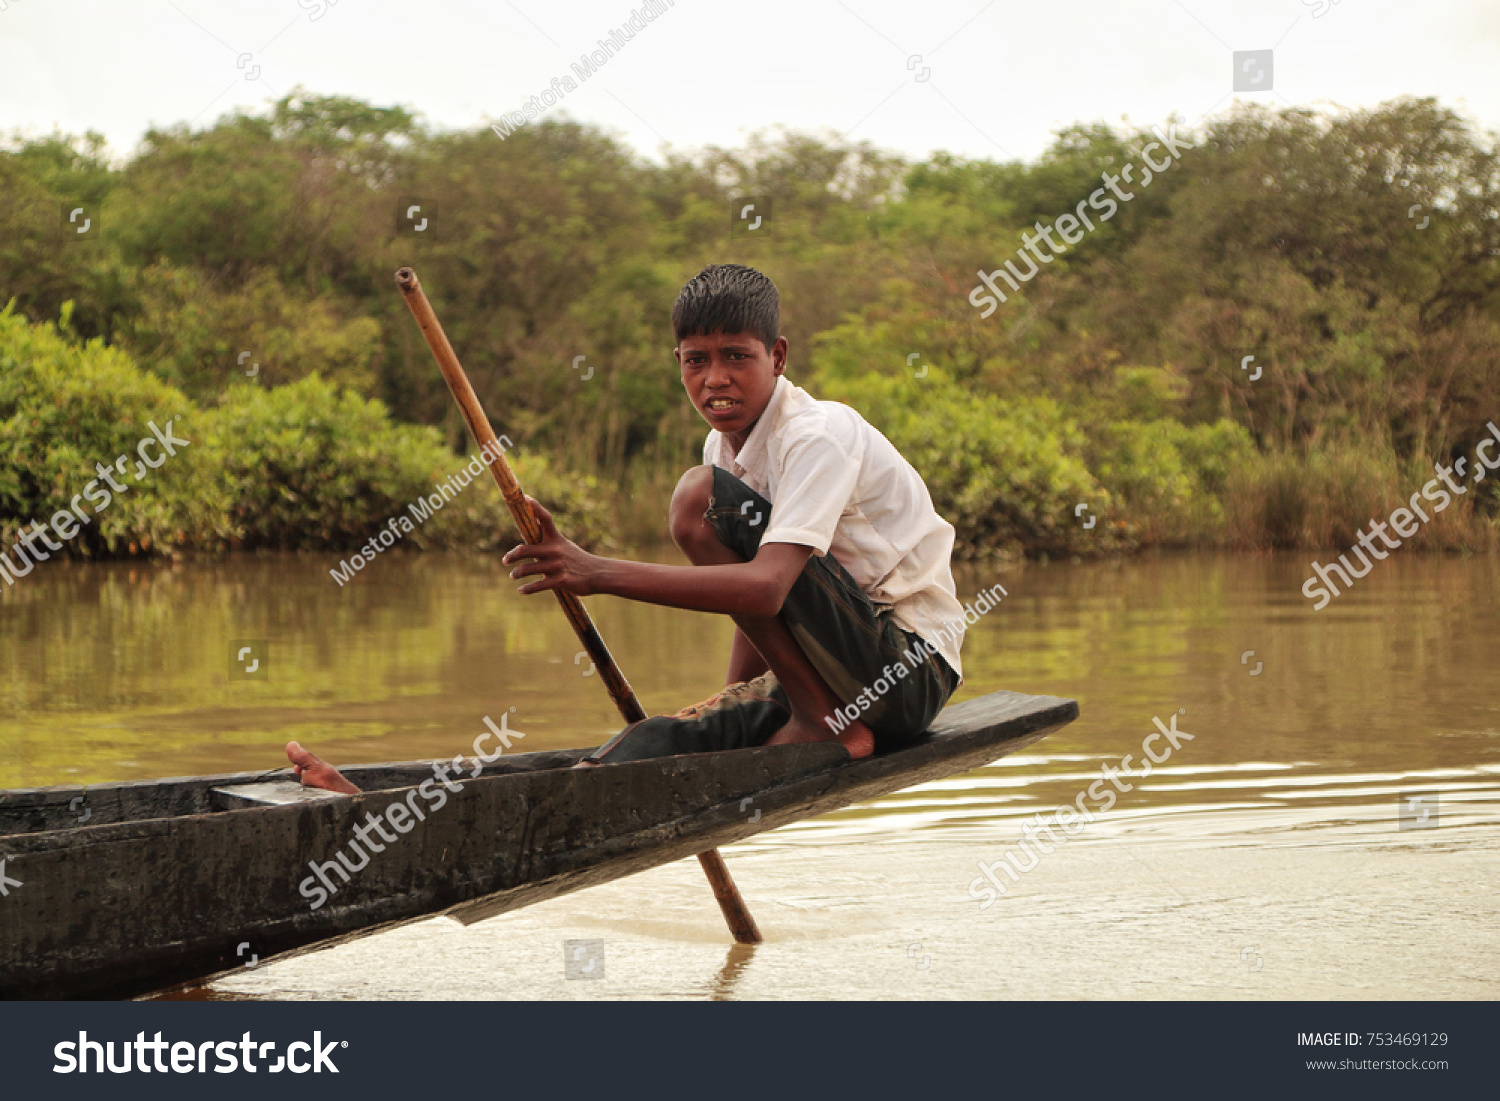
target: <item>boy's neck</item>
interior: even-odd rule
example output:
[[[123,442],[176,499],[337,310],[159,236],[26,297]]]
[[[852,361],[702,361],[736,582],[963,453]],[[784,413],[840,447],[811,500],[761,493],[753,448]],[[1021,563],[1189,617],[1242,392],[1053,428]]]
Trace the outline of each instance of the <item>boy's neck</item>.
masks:
[[[726,434],[723,438],[729,449],[731,458],[737,458],[745,444],[759,422],[760,418],[759,417],[742,433]]]
[[[773,387],[771,394],[755,418],[742,432],[723,434],[722,438],[729,448],[731,458],[737,458],[739,454],[765,415],[770,405],[775,399],[780,379],[778,378],[777,386]]]

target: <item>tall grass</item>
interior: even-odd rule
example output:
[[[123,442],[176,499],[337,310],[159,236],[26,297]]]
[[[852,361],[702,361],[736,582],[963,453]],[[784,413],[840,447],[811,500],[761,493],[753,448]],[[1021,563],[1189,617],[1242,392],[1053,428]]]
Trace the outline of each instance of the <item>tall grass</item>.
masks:
[[[1401,463],[1392,451],[1341,443],[1310,452],[1289,451],[1257,453],[1230,475],[1225,491],[1226,538],[1230,545],[1258,549],[1328,549],[1352,546],[1374,518],[1384,521],[1434,477],[1433,470],[1414,462]],[[1433,550],[1495,551],[1500,545],[1500,535],[1488,486],[1473,486],[1440,513],[1433,513],[1431,501],[1420,501],[1431,519],[1414,538],[1418,546]]]
[[[673,492],[687,465],[655,454],[637,457],[620,473],[613,498],[614,512],[611,526],[619,543],[629,547],[643,547],[665,545],[671,542],[668,520],[668,511]]]

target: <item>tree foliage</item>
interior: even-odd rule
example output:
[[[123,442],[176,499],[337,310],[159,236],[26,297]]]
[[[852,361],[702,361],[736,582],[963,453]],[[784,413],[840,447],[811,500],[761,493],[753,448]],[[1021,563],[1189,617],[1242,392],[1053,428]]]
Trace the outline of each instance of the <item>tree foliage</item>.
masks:
[[[1153,134],[1092,123],[1067,127],[1033,164],[933,156],[917,164],[832,135],[781,132],[646,162],[601,131],[556,117],[533,121],[501,138],[490,130],[434,131],[409,109],[296,91],[260,115],[233,114],[204,129],[153,129],[126,163],[111,164],[97,135],[16,141],[0,153],[0,298],[33,323],[56,322],[68,302],[72,337],[102,340],[208,411],[221,399],[250,409],[244,388],[326,385],[381,402],[397,420],[433,427],[456,455],[465,431],[390,278],[400,264],[415,265],[493,420],[569,487],[572,474],[617,480],[634,464],[689,465],[704,431],[679,392],[667,315],[678,287],[706,262],[749,262],[778,282],[794,379],[855,402],[907,446],[974,550],[1069,550],[1229,538],[1268,545],[1315,540],[1356,520],[1353,494],[1339,523],[1295,524],[1278,505],[1292,472],[1380,470],[1384,485],[1468,451],[1500,409],[1500,166],[1497,142],[1433,99],[1406,99],[1347,113],[1239,106],[1194,135],[1196,144],[984,319],[968,300],[978,276],[1016,254],[1023,236],[1073,210],[1127,163],[1139,166]],[[100,210],[103,237],[83,244],[62,235],[59,209],[78,199]],[[749,200],[770,206],[764,234],[734,232],[730,212]],[[1500,501],[1486,482],[1464,506],[1492,518]],[[412,204],[431,221],[426,235],[397,232]],[[1102,513],[1104,527],[1080,531],[1072,515],[1080,503]]]

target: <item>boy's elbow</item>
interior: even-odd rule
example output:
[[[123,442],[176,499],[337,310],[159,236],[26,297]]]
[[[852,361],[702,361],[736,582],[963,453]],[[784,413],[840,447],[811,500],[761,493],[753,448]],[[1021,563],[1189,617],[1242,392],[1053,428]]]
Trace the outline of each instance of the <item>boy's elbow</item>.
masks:
[[[751,607],[746,609],[746,614],[757,617],[766,618],[771,618],[779,615],[784,601],[784,597],[773,592],[767,591],[754,594],[751,600]]]
[[[752,603],[752,608],[748,609],[749,614],[761,617],[769,618],[779,616],[791,586],[782,583],[779,578],[772,577],[765,580],[762,584],[755,586],[747,593]]]
[[[779,616],[790,592],[803,570],[811,548],[793,548],[774,543],[765,553],[759,554],[746,565],[743,573],[737,574],[736,579],[740,584],[735,602],[740,606],[742,614],[768,618]]]

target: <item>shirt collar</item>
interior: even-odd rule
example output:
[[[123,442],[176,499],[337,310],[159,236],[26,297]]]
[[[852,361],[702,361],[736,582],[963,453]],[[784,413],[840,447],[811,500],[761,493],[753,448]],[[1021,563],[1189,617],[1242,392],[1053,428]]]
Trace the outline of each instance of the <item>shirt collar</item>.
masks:
[[[763,484],[767,459],[767,441],[772,433],[772,424],[786,393],[791,389],[791,383],[783,376],[779,376],[770,399],[742,448],[732,461],[751,479]],[[721,453],[728,450],[728,445],[721,435],[720,443]]]

